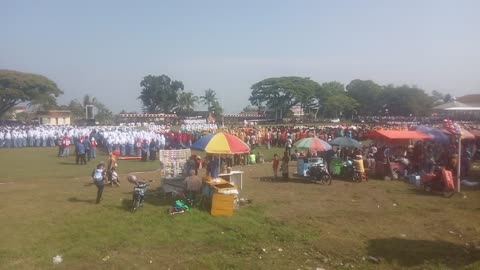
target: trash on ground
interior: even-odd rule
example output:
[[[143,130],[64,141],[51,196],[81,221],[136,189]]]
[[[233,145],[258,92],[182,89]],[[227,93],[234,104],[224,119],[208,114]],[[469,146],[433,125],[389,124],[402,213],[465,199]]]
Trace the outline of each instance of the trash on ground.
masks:
[[[107,256],[102,259],[104,261],[108,261],[110,258],[111,257],[107,255]]]
[[[63,259],[61,255],[57,255],[52,258],[53,264],[60,264],[63,260]]]
[[[375,263],[380,263],[380,259],[376,257],[372,256],[370,256],[369,255],[368,260]]]

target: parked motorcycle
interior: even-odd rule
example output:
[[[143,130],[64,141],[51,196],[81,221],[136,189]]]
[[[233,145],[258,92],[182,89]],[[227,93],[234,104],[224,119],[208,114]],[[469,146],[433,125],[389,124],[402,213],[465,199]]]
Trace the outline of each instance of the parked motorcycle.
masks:
[[[332,182],[332,178],[328,172],[324,164],[322,163],[320,164],[315,164],[311,165],[309,169],[307,170],[306,175],[310,177],[313,181],[317,183],[330,185]]]
[[[144,198],[147,188],[147,184],[144,180],[140,180],[135,177],[137,176],[131,175],[127,178],[130,183],[134,184],[132,198],[133,198],[132,203],[132,212],[134,212],[141,206],[143,206]]]
[[[343,164],[340,176],[341,178],[346,180],[350,180],[356,183],[358,183],[364,181],[368,181],[368,179],[366,173],[359,168],[354,167],[354,163],[351,159],[347,159]]]

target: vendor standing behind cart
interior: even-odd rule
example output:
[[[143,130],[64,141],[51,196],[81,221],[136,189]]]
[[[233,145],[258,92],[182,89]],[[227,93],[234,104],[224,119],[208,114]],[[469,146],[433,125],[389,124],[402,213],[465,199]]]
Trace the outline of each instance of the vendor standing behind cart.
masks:
[[[202,185],[202,181],[200,177],[197,175],[195,175],[195,170],[190,170],[189,172],[189,176],[185,178],[184,183],[187,198],[192,199],[194,199],[195,195],[200,191]]]

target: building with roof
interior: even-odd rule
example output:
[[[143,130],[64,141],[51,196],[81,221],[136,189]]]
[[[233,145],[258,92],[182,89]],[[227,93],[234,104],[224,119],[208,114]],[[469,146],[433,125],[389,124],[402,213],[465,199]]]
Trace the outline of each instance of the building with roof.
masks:
[[[434,107],[433,110],[439,115],[443,117],[447,117],[451,119],[459,120],[476,121],[480,120],[480,94],[473,94],[471,95],[467,95],[457,98],[453,101],[448,102]]]
[[[40,111],[37,113],[38,119],[40,124],[51,125],[70,125],[71,123],[71,116],[72,114],[70,110],[49,110],[47,111]]]
[[[476,107],[480,108],[480,94],[469,94],[471,95],[467,95],[460,97],[456,98],[456,101],[460,102],[469,106],[470,107]]]

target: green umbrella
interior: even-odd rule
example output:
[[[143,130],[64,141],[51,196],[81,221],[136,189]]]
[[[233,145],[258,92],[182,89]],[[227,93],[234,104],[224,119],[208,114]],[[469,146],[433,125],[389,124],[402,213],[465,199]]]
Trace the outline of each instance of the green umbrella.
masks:
[[[319,151],[321,152],[329,150],[333,148],[326,142],[320,139],[315,137],[310,137],[312,138],[305,138],[295,143],[294,146],[298,149],[302,150]]]

